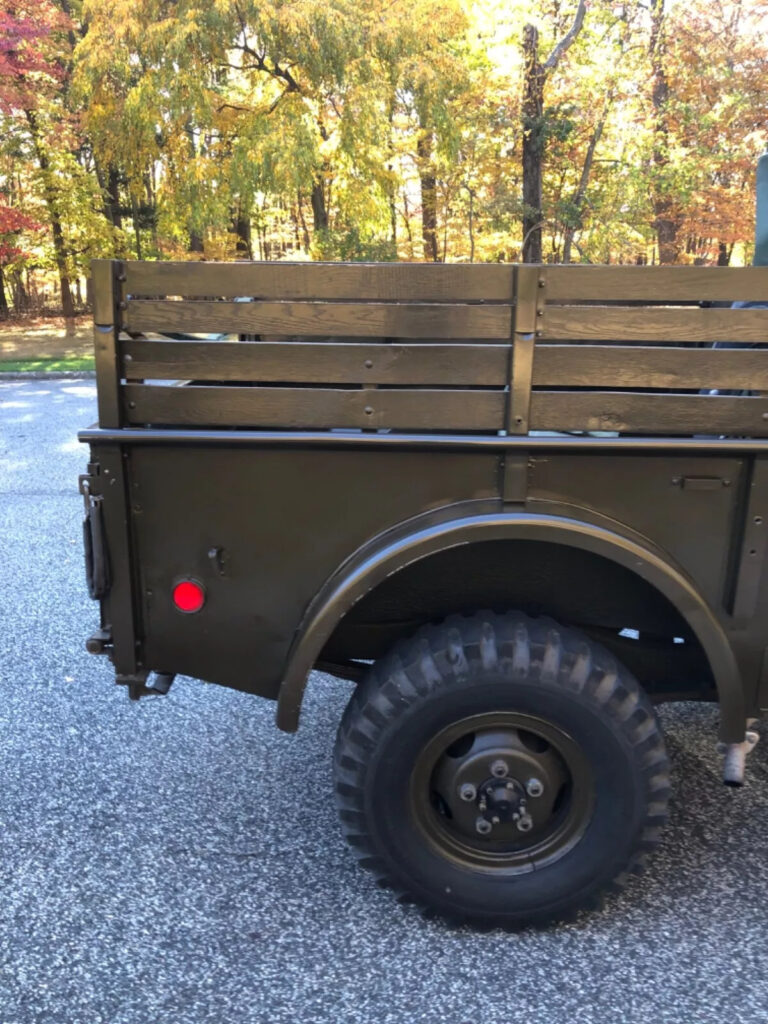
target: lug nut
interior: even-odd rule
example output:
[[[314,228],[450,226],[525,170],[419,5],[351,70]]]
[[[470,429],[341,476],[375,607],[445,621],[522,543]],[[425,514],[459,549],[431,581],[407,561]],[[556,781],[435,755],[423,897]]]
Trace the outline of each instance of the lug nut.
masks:
[[[477,795],[475,786],[470,783],[465,783],[459,787],[459,795],[462,800],[468,802],[474,801]]]
[[[482,835],[486,835],[490,833],[492,829],[492,824],[488,821],[482,817],[478,817],[476,821],[476,829],[478,833]]]
[[[526,791],[529,796],[535,798],[541,796],[544,791],[544,787],[541,781],[535,777],[528,780],[526,787]]]
[[[529,832],[533,827],[533,822],[529,814],[523,814],[517,822],[517,827],[520,832]]]
[[[497,778],[507,777],[509,769],[507,764],[504,760],[498,759],[491,764],[490,770],[492,775]]]

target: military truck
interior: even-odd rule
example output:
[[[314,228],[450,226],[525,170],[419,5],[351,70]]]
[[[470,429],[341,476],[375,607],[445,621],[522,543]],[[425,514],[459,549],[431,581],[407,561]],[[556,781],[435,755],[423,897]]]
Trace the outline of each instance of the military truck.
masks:
[[[768,268],[274,263],[96,262],[93,267],[99,422],[79,435],[91,448],[83,492],[87,578],[102,613],[87,650],[107,656],[132,699],[165,693],[178,673],[275,700],[279,729],[297,731],[307,681],[313,668],[356,684],[339,728],[333,770],[342,827],[358,860],[401,898],[452,920],[507,928],[563,918],[624,882],[658,842],[669,796],[668,760],[654,705],[669,700],[717,701],[726,781],[741,784],[755,720],[768,705],[766,532],[768,528],[768,331],[768,309],[731,307],[768,297]]]

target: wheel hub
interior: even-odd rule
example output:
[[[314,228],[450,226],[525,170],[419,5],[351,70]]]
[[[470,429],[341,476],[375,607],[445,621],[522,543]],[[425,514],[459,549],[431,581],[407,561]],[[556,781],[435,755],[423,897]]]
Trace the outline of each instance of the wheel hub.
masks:
[[[434,819],[430,827],[440,844],[455,850],[459,856],[481,860],[529,863],[534,851],[561,844],[554,834],[562,832],[573,792],[573,776],[559,749],[559,734],[542,722],[540,731],[524,724],[539,722],[514,713],[501,712],[476,717],[450,727],[434,740],[422,758],[424,782],[427,786]]]
[[[492,824],[508,823],[520,818],[525,809],[525,791],[518,780],[493,778],[484,783],[479,790],[478,807],[483,817]]]

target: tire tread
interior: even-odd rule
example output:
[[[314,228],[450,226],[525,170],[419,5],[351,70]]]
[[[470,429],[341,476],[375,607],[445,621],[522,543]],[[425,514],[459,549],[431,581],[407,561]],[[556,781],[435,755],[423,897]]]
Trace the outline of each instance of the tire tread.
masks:
[[[670,784],[669,767],[664,742],[654,710],[636,680],[602,646],[587,639],[582,633],[546,618],[533,619],[521,613],[480,612],[470,616],[453,615],[437,626],[423,627],[414,637],[398,641],[389,655],[380,660],[354,692],[339,726],[334,759],[336,800],[344,833],[359,864],[372,873],[378,884],[393,890],[399,902],[420,904],[422,912],[432,917],[435,910],[391,876],[383,859],[377,854],[365,825],[365,785],[368,756],[385,730],[395,726],[402,711],[442,687],[463,686],[474,662],[489,671],[500,667],[509,680],[526,678],[536,657],[542,659],[541,684],[556,686],[600,707],[619,727],[632,748],[641,771],[646,793],[646,804],[638,841],[628,864],[622,866],[611,883],[556,919],[569,920],[580,910],[600,907],[605,893],[623,890],[631,877],[643,871],[650,852],[658,845],[666,818]],[[466,913],[440,913],[454,924],[483,925],[483,921]],[[492,926],[515,932],[526,923],[502,921]]]

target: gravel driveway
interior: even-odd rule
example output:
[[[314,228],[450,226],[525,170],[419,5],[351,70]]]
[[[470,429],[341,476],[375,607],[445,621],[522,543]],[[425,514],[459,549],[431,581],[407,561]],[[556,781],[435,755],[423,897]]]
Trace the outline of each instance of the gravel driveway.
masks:
[[[274,728],[274,707],[254,697],[180,678],[169,696],[132,705],[112,683],[108,663],[84,653],[83,639],[96,626],[96,608],[86,597],[81,560],[81,503],[75,481],[87,458],[74,433],[95,419],[95,388],[90,380],[0,382],[0,1012],[0,1024],[313,1024],[317,1022],[381,1024],[587,1024],[755,1022],[768,1021],[768,739],[752,755],[745,789],[731,791],[719,784],[719,761],[714,752],[716,708],[670,705],[662,713],[673,762],[675,798],[665,841],[648,872],[598,914],[552,930],[510,936],[455,930],[399,906],[355,866],[342,841],[331,797],[330,762],[334,731],[350,688],[325,676],[314,677],[299,734],[286,737]]]

